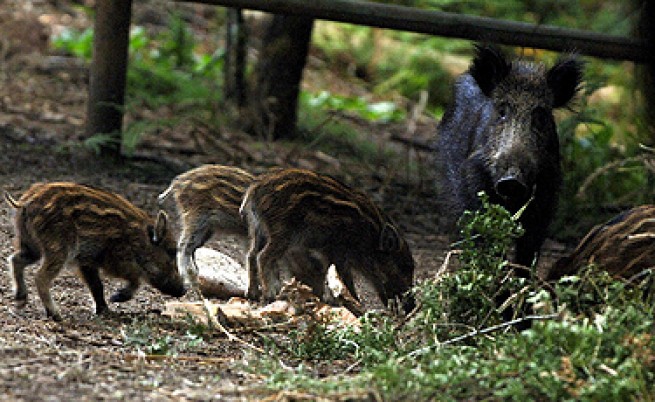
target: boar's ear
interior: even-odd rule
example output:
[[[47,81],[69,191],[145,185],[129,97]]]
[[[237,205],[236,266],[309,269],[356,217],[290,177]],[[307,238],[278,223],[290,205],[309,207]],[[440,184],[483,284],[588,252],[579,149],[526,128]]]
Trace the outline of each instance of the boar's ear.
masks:
[[[382,251],[387,251],[387,252],[400,250],[401,246],[401,242],[400,235],[394,225],[389,223],[385,223],[380,234],[379,243],[379,250]]]
[[[547,83],[553,94],[553,108],[557,108],[565,106],[579,90],[582,79],[583,71],[583,63],[574,57],[570,56],[558,61],[547,73],[546,77]]]
[[[148,231],[153,244],[158,244],[165,238],[167,230],[167,225],[168,217],[166,213],[162,210],[160,210],[157,216],[154,228],[151,226],[148,227]]]
[[[511,64],[507,62],[506,56],[499,48],[487,45],[476,45],[476,55],[468,71],[475,80],[483,93],[488,97],[493,90],[509,73],[511,69]]]

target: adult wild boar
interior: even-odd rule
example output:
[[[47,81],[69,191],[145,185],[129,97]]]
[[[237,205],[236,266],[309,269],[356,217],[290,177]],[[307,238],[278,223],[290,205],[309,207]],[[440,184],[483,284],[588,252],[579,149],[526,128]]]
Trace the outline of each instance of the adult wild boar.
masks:
[[[548,226],[554,214],[562,177],[558,137],[553,114],[554,109],[566,106],[579,89],[582,77],[582,63],[573,56],[563,56],[549,70],[542,64],[520,59],[511,61],[497,48],[490,46],[477,46],[477,53],[468,71],[459,77],[454,86],[454,99],[439,125],[437,145],[440,190],[454,221],[465,210],[480,209],[479,191],[485,191],[492,202],[501,205],[513,213],[530,201],[520,220],[526,234],[517,240],[514,261],[529,267],[534,261],[546,236]]]

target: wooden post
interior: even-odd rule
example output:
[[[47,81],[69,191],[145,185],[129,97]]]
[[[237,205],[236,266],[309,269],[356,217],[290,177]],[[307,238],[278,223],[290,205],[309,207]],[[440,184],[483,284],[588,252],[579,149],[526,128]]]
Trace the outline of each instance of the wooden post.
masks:
[[[644,66],[639,73],[644,96],[645,106],[645,119],[651,131],[651,135],[647,144],[651,146],[655,145],[655,58],[652,56],[655,55],[655,27],[652,26],[655,21],[655,5],[652,0],[642,0],[640,17],[637,28],[637,34],[648,46],[648,52],[651,56],[650,62]]]
[[[246,102],[245,65],[247,35],[242,9],[230,8],[227,10],[226,37],[226,48],[224,70],[225,82],[224,87],[225,99],[239,108],[244,107]]]
[[[121,136],[126,78],[132,0],[97,0],[96,9],[94,31],[93,56],[90,73],[89,96],[87,114],[86,133],[87,137],[102,133],[111,135],[111,140],[101,145],[101,154],[108,157],[121,158]]]
[[[256,69],[256,87],[253,91],[254,95],[250,102],[252,117],[255,121],[254,132],[273,140],[294,138],[296,134],[296,122],[300,85],[309,49],[314,20],[309,17],[290,15],[274,15],[267,28],[262,43]]]

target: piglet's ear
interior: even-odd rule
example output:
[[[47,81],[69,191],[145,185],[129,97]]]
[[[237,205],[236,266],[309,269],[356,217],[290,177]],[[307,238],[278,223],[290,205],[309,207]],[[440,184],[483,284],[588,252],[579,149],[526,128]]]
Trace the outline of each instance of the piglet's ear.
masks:
[[[379,250],[388,252],[392,251],[396,251],[400,250],[401,246],[401,242],[400,235],[397,230],[393,225],[389,223],[385,223],[380,235],[379,244]]]
[[[493,90],[509,73],[511,69],[511,65],[507,60],[503,52],[497,47],[486,45],[476,45],[476,55],[469,69],[469,73],[474,78],[482,92],[488,97]]]
[[[167,230],[167,225],[168,217],[166,213],[162,210],[160,210],[157,216],[154,228],[149,227],[149,235],[151,236],[151,240],[153,244],[158,244],[165,238]]]
[[[547,83],[553,94],[553,108],[557,108],[565,106],[574,96],[579,91],[583,74],[583,63],[574,57],[570,56],[558,61],[546,74]]]

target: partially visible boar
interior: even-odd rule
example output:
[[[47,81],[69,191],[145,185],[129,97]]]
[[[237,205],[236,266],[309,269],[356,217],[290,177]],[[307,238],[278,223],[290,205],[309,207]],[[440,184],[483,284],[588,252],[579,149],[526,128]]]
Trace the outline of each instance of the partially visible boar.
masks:
[[[371,282],[383,303],[397,299],[401,300],[405,311],[411,310],[414,304],[413,297],[405,293],[412,287],[414,267],[414,261],[407,243],[391,220],[362,192],[352,189],[336,180],[310,171],[298,169],[284,169],[263,174],[247,191],[240,210],[247,220],[251,245],[247,258],[249,276],[248,295],[251,299],[263,296],[264,301],[273,300],[282,287],[282,282],[293,277],[310,286],[318,296],[329,302],[329,295],[325,294],[326,273],[330,264],[334,264],[340,277],[352,295],[358,297],[353,281],[353,271],[358,270]]]
[[[27,290],[23,273],[27,266],[42,259],[41,265],[36,273],[36,286],[48,316],[55,320],[62,320],[49,291],[53,281],[65,265],[75,264],[94,298],[97,315],[109,312],[99,271],[127,281],[127,285],[116,292],[111,298],[111,302],[123,302],[131,299],[144,279],[160,291],[168,295],[179,297],[186,293],[175,263],[176,244],[167,229],[166,215],[160,212],[156,222],[144,212],[119,195],[87,186],[63,182],[33,184],[17,201],[5,192],[6,201],[14,208],[15,245],[16,251],[9,259],[15,287],[15,298],[21,305],[27,302]]]
[[[439,126],[437,146],[441,192],[454,221],[465,210],[475,210],[481,207],[478,192],[485,191],[493,203],[500,204],[514,214],[532,198],[520,221],[526,233],[516,241],[515,262],[529,267],[537,257],[555,210],[562,177],[558,137],[552,109],[565,107],[578,91],[582,77],[582,63],[571,56],[563,57],[549,70],[542,64],[521,60],[509,61],[498,48],[478,45],[476,55],[467,73],[459,77],[455,85],[453,102],[447,110]]]
[[[246,225],[239,213],[243,195],[254,179],[253,175],[236,167],[216,165],[204,165],[181,174],[174,178],[171,185],[157,198],[161,207],[171,195],[174,199],[180,226],[180,232],[178,240],[177,265],[181,275],[188,281],[197,279],[198,269],[195,263],[194,252],[216,234],[241,236],[245,238],[247,231]]]
[[[556,280],[567,275],[576,275],[580,269],[590,264],[594,264],[600,269],[606,270],[612,276],[628,279],[647,269],[655,267],[655,205],[642,205],[621,213],[605,223],[595,226],[580,242],[570,255],[560,258],[547,273],[545,280]]]

